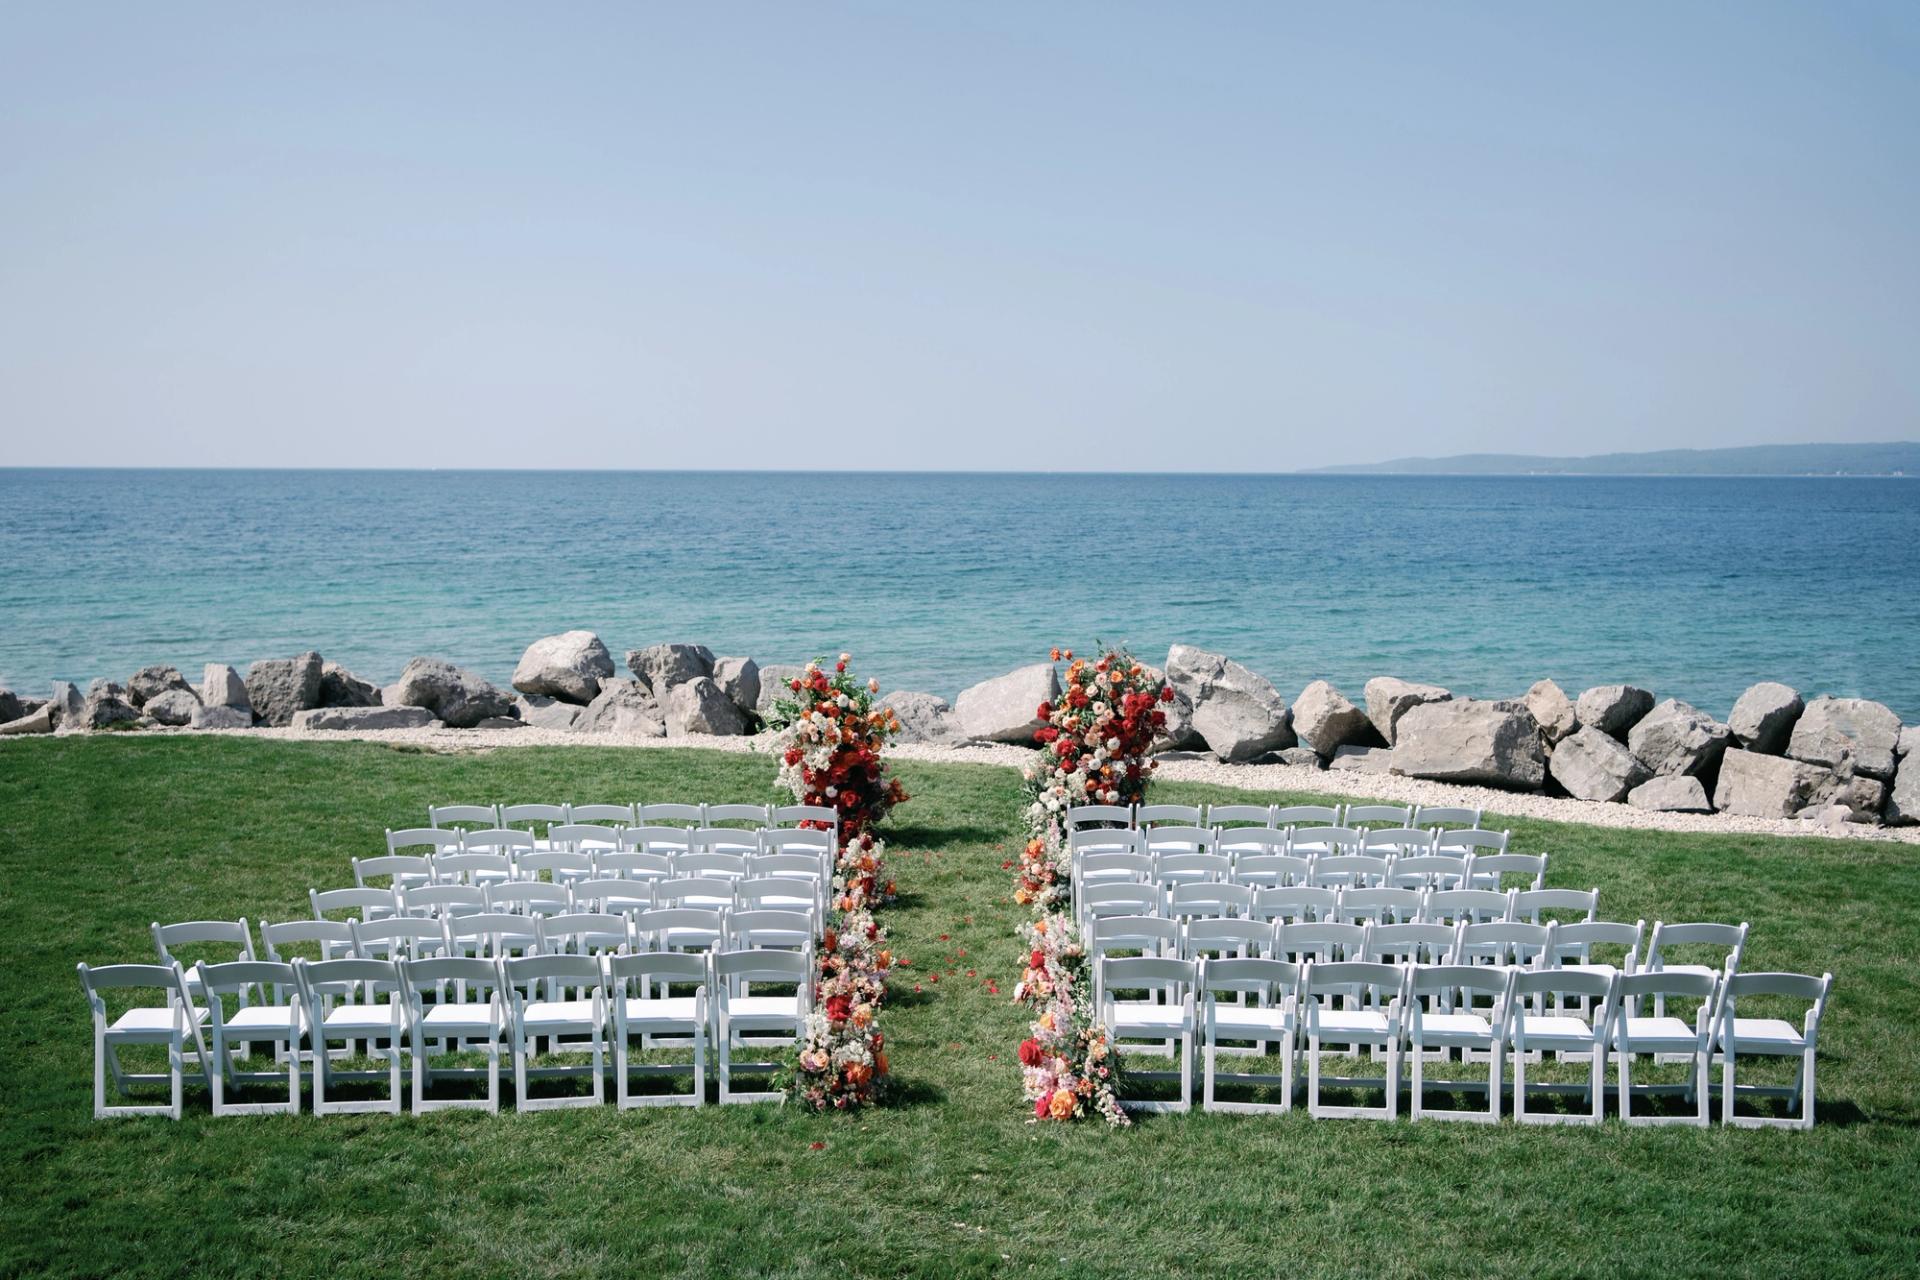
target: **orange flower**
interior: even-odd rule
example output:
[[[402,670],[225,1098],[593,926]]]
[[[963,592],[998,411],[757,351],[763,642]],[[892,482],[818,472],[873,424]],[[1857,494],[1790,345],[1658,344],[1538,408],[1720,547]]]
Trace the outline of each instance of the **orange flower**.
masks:
[[[1053,1093],[1049,1106],[1049,1111],[1054,1119],[1063,1120],[1070,1118],[1078,1106],[1077,1100],[1071,1090],[1059,1089]]]

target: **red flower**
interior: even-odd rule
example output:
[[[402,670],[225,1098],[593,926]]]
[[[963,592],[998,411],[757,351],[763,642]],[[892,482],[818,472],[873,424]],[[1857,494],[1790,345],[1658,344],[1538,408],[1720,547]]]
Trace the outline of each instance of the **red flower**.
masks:
[[[1029,967],[1035,969],[1040,969],[1044,967],[1045,963],[1045,955],[1043,951],[1039,949],[1035,949],[1030,953],[1029,962]]]
[[[1036,712],[1037,718],[1044,721],[1050,719],[1053,709],[1049,702],[1043,701],[1038,706]]]
[[[836,995],[828,999],[826,1003],[826,1012],[830,1022],[844,1022],[850,1017],[851,1009],[851,997],[844,995]]]
[[[1160,701],[1169,703],[1174,700],[1174,691],[1171,685],[1163,685],[1160,692]]]

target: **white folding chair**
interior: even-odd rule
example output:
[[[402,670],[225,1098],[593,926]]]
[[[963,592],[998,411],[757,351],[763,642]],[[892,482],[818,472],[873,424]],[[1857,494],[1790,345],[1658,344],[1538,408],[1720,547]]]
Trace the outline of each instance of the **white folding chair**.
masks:
[[[609,877],[574,881],[567,886],[573,911],[591,911],[625,915],[651,908],[655,904],[650,881]]]
[[[309,888],[309,900],[315,921],[330,920],[329,912],[342,911],[351,912],[361,918],[372,919],[395,914],[400,910],[395,890],[390,889],[353,887],[322,891]]]
[[[625,852],[637,852],[672,858],[683,856],[691,851],[689,838],[691,829],[667,825],[650,824],[622,829],[619,834],[619,850]]]
[[[1721,1058],[1721,1121],[1725,1126],[1811,1129],[1814,1125],[1817,1031],[1834,981],[1830,972],[1817,979],[1809,975],[1777,972],[1743,973],[1730,972],[1723,981],[1716,1042]],[[1795,1081],[1791,1088],[1735,1084],[1736,1059],[1743,1055],[1799,1058]],[[1740,1018],[1737,1012],[1737,1001],[1754,997],[1781,997],[1810,1003],[1799,1030],[1782,1018]],[[1790,1113],[1797,1108],[1799,1115],[1782,1118],[1736,1114],[1737,1097],[1785,1097]]]
[[[781,1100],[784,1095],[776,1091],[740,1091],[732,1086],[735,1071],[771,1072],[779,1068],[775,1061],[736,1061],[735,1050],[768,1048],[794,1041],[803,1034],[807,1017],[813,1012],[814,957],[811,950],[717,950],[711,956],[715,1010],[720,1104]],[[752,983],[793,985],[793,994],[752,994]]]
[[[499,810],[498,826],[518,829],[523,826],[536,836],[544,848],[546,832],[554,825],[564,824],[570,821],[566,806],[557,804],[527,803],[511,805],[502,805]]]
[[[1082,830],[1096,828],[1129,827],[1133,825],[1133,811],[1131,806],[1095,804],[1070,806],[1065,813],[1064,828],[1069,835]]]
[[[1101,957],[1116,954],[1179,956],[1183,932],[1180,922],[1158,915],[1115,915],[1094,920],[1087,936],[1086,949],[1089,957],[1096,965]]]
[[[317,953],[304,958],[327,959],[342,958],[350,952],[353,942],[349,923],[317,918],[260,923],[260,935],[266,960],[290,964],[296,956],[282,949],[298,946],[311,946]]]
[[[604,1102],[607,1012],[607,987],[600,956],[531,954],[508,958],[500,962],[509,1004],[517,1110],[528,1111],[595,1106]],[[576,1078],[589,1076],[592,1087],[590,1094],[532,1097],[529,1092],[530,1078]],[[547,1038],[550,1050],[585,1051],[591,1053],[591,1066],[533,1064],[539,1037]]]
[[[539,881],[544,874],[548,883],[564,887],[595,875],[594,857],[589,853],[547,849],[523,855],[515,861],[515,876],[518,881]]]
[[[1617,980],[1618,996],[1611,1045],[1617,1061],[1618,1115],[1631,1126],[1680,1125],[1708,1126],[1711,1108],[1710,1065],[1720,983],[1713,975],[1688,972],[1623,973]],[[1690,1063],[1690,1074],[1685,1085],[1632,1084],[1632,1066],[1638,1054],[1654,1055],[1655,1061],[1681,1059]],[[1678,1092],[1695,1104],[1695,1113],[1666,1116],[1633,1113],[1633,1098]],[[1641,1001],[1649,997],[1693,999],[1699,1002],[1693,1025],[1673,1015],[1637,1016]]]
[[[1137,805],[1133,811],[1133,825],[1140,830],[1176,828],[1205,831],[1201,806],[1172,804]]]
[[[351,921],[346,924],[350,939],[347,956],[352,958],[371,959],[423,958],[446,953],[448,943],[444,923],[439,917],[403,916],[370,921]]]
[[[1343,826],[1363,830],[1378,827],[1405,829],[1410,827],[1412,815],[1410,806],[1376,805],[1347,805],[1343,817]]]
[[[388,829],[384,832],[388,856],[398,856],[408,851],[419,851],[406,855],[430,857],[436,854],[454,852],[459,848],[461,832],[455,829],[427,828]]]
[[[1479,829],[1483,811],[1477,807],[1431,806],[1420,805],[1416,807],[1410,826],[1435,831],[1447,829]]]
[[[1217,805],[1209,804],[1206,808],[1205,817],[1201,825],[1218,830],[1238,828],[1273,829],[1273,807],[1247,804],[1229,804]]]
[[[825,904],[821,883],[817,879],[801,877],[750,876],[735,883],[735,910],[777,910],[805,913],[815,917],[824,916]]]
[[[1342,922],[1391,924],[1410,923],[1418,920],[1424,904],[1424,894],[1418,889],[1385,887],[1340,888],[1333,918]]]
[[[1302,974],[1300,1027],[1308,1063],[1308,1109],[1313,1117],[1396,1118],[1398,1114],[1402,1045],[1402,1019],[1405,972],[1400,966],[1357,961],[1306,963]],[[1322,1056],[1333,1045],[1351,1054],[1363,1048],[1384,1050],[1387,1071],[1384,1078],[1324,1077],[1325,1082],[1351,1089],[1381,1089],[1386,1097],[1381,1107],[1324,1104],[1320,1099],[1323,1081]]]
[[[366,858],[355,857],[351,861],[356,885],[369,888],[369,878],[387,877],[387,888],[411,887],[427,883],[432,879],[431,863],[427,855],[389,854]]]
[[[1224,884],[1231,880],[1233,868],[1232,860],[1225,855],[1209,852],[1164,852],[1154,855],[1153,881],[1165,893],[1180,885],[1207,882]]]
[[[1301,827],[1341,827],[1342,806],[1336,804],[1332,806],[1311,805],[1275,806],[1269,821],[1274,827],[1290,830]]]
[[[1444,964],[1414,964],[1409,970],[1408,1024],[1411,1055],[1411,1116],[1416,1121],[1426,1117],[1497,1124],[1502,1105],[1504,1046],[1507,1040],[1514,974],[1510,969]],[[1460,1050],[1463,1062],[1477,1053],[1489,1062],[1487,1081],[1428,1079],[1424,1064],[1430,1055],[1443,1062],[1454,1049]],[[1485,1111],[1435,1110],[1426,1105],[1425,1093],[1430,1088],[1453,1092],[1485,1092],[1488,1101]],[[1474,994],[1486,997],[1483,1005],[1472,1000]],[[1417,925],[1404,928],[1438,928]]]
[[[404,888],[396,892],[399,914],[405,916],[439,918],[445,916],[483,913],[486,909],[486,891],[478,885],[449,882]]]
[[[571,910],[571,895],[567,886],[534,881],[491,882],[482,889],[485,902],[485,910],[490,913],[536,916],[561,914]]]
[[[1280,852],[1268,854],[1241,853],[1235,856],[1232,876],[1235,882],[1246,884],[1259,890],[1306,886],[1311,870],[1311,858]]]
[[[741,823],[754,830],[766,828],[771,822],[771,806],[740,803],[720,803],[706,805],[703,825],[710,828],[718,827],[725,823]]]
[[[631,846],[627,843],[627,833],[634,828],[603,824],[571,822],[550,827],[546,836],[550,850],[589,856],[615,852]]]
[[[673,878],[672,858],[669,854],[632,851],[597,854],[594,859],[595,877],[600,878],[618,878],[636,881],[655,881]]]
[[[1309,873],[1309,881],[1313,886],[1348,889],[1386,887],[1391,869],[1389,859],[1383,856],[1355,854],[1315,854],[1312,860]]]
[[[198,963],[199,988],[205,996],[208,1012],[207,1038],[211,1041],[212,1064],[209,1073],[213,1115],[299,1114],[301,1092],[300,1043],[307,1029],[292,964],[275,961],[244,960],[217,964]],[[229,1046],[268,1041],[275,1046],[277,1060],[284,1062],[288,1097],[284,1102],[228,1103],[225,1092],[229,1086],[281,1081],[282,1071],[244,1071],[236,1068]],[[225,998],[236,997],[239,1006],[229,1013]],[[285,1003],[271,999],[268,992],[286,994]]]
[[[700,827],[704,822],[704,809],[702,805],[682,803],[639,804],[636,809],[638,824],[643,825],[658,825],[683,824],[688,828]]]
[[[1128,1069],[1126,1077],[1141,1079],[1178,1079],[1179,1092],[1176,1100],[1121,1098],[1119,1103],[1128,1110],[1180,1113],[1191,1109],[1192,1075],[1197,1027],[1196,1013],[1197,965],[1189,960],[1147,956],[1126,957],[1104,956],[1096,964],[1096,999],[1100,1020],[1107,1029],[1115,1052],[1159,1052],[1170,1042],[1177,1060],[1175,1071]],[[1118,998],[1121,991],[1142,991],[1145,998]]]
[[[761,847],[761,828],[746,829],[725,827],[705,826],[688,831],[689,853],[727,855],[743,859],[751,854],[759,854]]]
[[[708,955],[659,952],[640,952],[607,957],[614,1044],[616,1106],[620,1109],[648,1106],[700,1106],[705,1105],[709,1016],[710,961]],[[633,1076],[687,1075],[688,1065],[675,1063],[631,1064],[632,1036],[641,1035],[643,1049],[666,1044],[684,1044],[692,1051],[690,1091],[684,1094],[640,1094],[632,1091]],[[672,995],[674,985],[694,987],[691,995]]]
[[[433,829],[447,829],[451,824],[464,823],[476,823],[489,828],[499,826],[499,814],[496,805],[458,805],[428,806],[429,827]]]
[[[252,960],[256,958],[250,930],[246,919],[228,921],[198,920],[164,925],[154,922],[149,926],[158,962],[163,965],[188,962],[174,952],[180,948],[212,946],[221,952],[217,959]],[[199,996],[197,971],[188,973],[183,967],[189,995],[195,999]]]
[[[1513,1117],[1520,1124],[1599,1124],[1605,1115],[1605,1061],[1618,991],[1618,977],[1598,973],[1550,968],[1513,968],[1511,974],[1510,1036],[1514,1081]],[[1528,1110],[1528,1057],[1549,1052],[1590,1061],[1589,1081],[1585,1086],[1542,1084],[1532,1086],[1540,1092],[1582,1093],[1590,1107],[1587,1113]],[[1577,997],[1577,1005],[1592,1008],[1591,1016],[1583,1016],[1566,997]],[[1551,1012],[1543,1012],[1549,995],[1553,997]]]
[[[188,995],[185,977],[177,961],[165,964],[122,964],[94,967],[79,963],[77,971],[92,1014],[94,1038],[94,1118],[99,1119],[146,1115],[165,1115],[177,1120],[182,1116],[184,1084],[187,1074],[184,1059],[190,1045],[197,1058],[202,1079],[211,1076],[198,1026],[205,1009],[196,1008]],[[170,1086],[170,1102],[165,1105],[141,1104],[107,1105],[106,1081],[110,1072],[118,1097],[130,1096],[128,1085],[166,1083]],[[145,1045],[164,1046],[169,1066],[165,1074],[125,1070],[119,1056],[120,1049]],[[119,1013],[110,1023],[102,991],[147,990],[164,992],[165,1004],[137,1004]]]
[[[431,859],[435,885],[464,885],[476,888],[491,882],[504,882],[513,879],[513,866],[511,857],[506,853],[461,851],[453,853],[436,855]],[[401,889],[402,901],[410,890]]]
[[[720,910],[679,907],[656,907],[631,916],[636,945],[650,951],[692,952],[709,950],[721,944],[724,934],[725,913]]]
[[[1302,884],[1262,888],[1256,891],[1251,916],[1255,920],[1290,923],[1333,922],[1338,901],[1338,891],[1330,888],[1318,888]]]
[[[735,905],[735,880],[710,876],[700,877],[681,877],[654,883],[655,902],[659,907],[688,907],[707,910],[722,911],[730,909]]]
[[[546,954],[604,955],[630,949],[632,942],[631,922],[627,916],[603,912],[570,912],[537,917],[534,922],[539,953]]]
[[[1285,961],[1248,956],[1203,958],[1200,963],[1198,981],[1201,994],[1200,1017],[1203,1041],[1202,1098],[1203,1110],[1240,1113],[1274,1113],[1290,1111],[1293,1105],[1299,985],[1299,967]],[[1280,1074],[1249,1072],[1221,1072],[1218,1062],[1221,1053],[1236,1052],[1269,1056],[1277,1050],[1283,1064]],[[1217,1093],[1222,1083],[1241,1086],[1280,1086],[1279,1103],[1222,1100]]]
[[[605,824],[617,827],[631,826],[636,824],[635,806],[628,804],[595,804],[575,805],[569,804],[566,808],[566,816],[564,820],[567,824]]]
[[[1469,880],[1472,860],[1470,855],[1428,853],[1397,857],[1391,862],[1390,884],[1395,887],[1441,890],[1466,888]]]
[[[506,1019],[499,967],[491,959],[444,957],[400,960],[401,988],[407,1002],[412,1056],[412,1109],[417,1113],[456,1109],[476,1109],[494,1113],[499,1111],[502,1044]],[[435,1098],[428,1096],[435,1078],[474,1079],[483,1074],[488,1087],[484,1098]],[[434,1066],[435,1045],[477,1047],[486,1055],[486,1067]]]
[[[727,914],[724,924],[726,950],[774,949],[801,950],[813,946],[820,932],[814,912],[774,908],[738,909]]]
[[[1410,827],[1362,829],[1361,852],[1389,857],[1395,860],[1431,855],[1434,847],[1434,836],[1430,832]]]
[[[518,858],[537,851],[537,841],[531,832],[497,827],[464,831],[461,836],[461,853],[466,855],[483,854],[496,855],[506,860],[506,870],[497,878],[510,880],[514,875],[513,864]],[[476,874],[470,871],[469,880],[478,883],[485,879],[495,878],[491,872]],[[443,855],[436,855],[436,867],[445,860]]]
[[[1429,891],[1423,903],[1421,919],[1425,922],[1452,925],[1463,923],[1479,924],[1507,920],[1512,891],[1503,892],[1487,889],[1453,888],[1436,888]]]
[[[407,1030],[406,997],[400,992],[400,974],[393,960],[351,959],[320,961],[295,960],[294,968],[313,1052],[314,1114],[375,1113],[399,1114],[402,1106],[401,1058]],[[364,1042],[371,1056],[382,1056],[378,1046],[384,1044],[388,1070],[336,1068],[333,1041]],[[376,1080],[385,1073],[390,1087],[387,1098],[327,1101],[327,1091],[340,1081]]]

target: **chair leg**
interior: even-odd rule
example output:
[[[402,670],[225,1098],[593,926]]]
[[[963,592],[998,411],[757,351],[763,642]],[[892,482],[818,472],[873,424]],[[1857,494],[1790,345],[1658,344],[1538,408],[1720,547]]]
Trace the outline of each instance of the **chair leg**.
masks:
[[[1724,1126],[1733,1123],[1734,1115],[1735,1071],[1735,1055],[1730,1047],[1722,1054],[1721,1095],[1721,1121]]]
[[[1604,1117],[1604,1066],[1605,1054],[1602,1046],[1597,1042],[1592,1050],[1589,1082],[1590,1106],[1592,1122],[1596,1125],[1602,1124]]]
[[[1417,1039],[1413,1044],[1411,1059],[1410,1086],[1410,1119],[1416,1123],[1423,1118],[1423,1074],[1424,1046]]]
[[[176,1121],[182,1119],[183,1109],[184,1067],[184,1046],[176,1039],[169,1047],[170,1103],[170,1117]]]
[[[1505,1056],[1498,1044],[1490,1045],[1488,1052],[1489,1062],[1489,1116],[1491,1122],[1498,1123],[1501,1115],[1503,1086],[1504,1060]]]
[[[1176,1041],[1180,1056],[1180,1096],[1178,1110],[1186,1111],[1191,1109],[1192,1093],[1193,1041],[1189,1030]]]
[[[1398,1119],[1401,1072],[1402,1066],[1402,1049],[1399,1041],[1396,1039],[1389,1045],[1387,1053],[1386,1106],[1388,1120]]]
[[[1799,1088],[1800,1094],[1799,1099],[1801,1114],[1801,1128],[1810,1130],[1814,1125],[1815,1091],[1814,1087],[1815,1065],[1815,1052],[1810,1048],[1804,1052]]]

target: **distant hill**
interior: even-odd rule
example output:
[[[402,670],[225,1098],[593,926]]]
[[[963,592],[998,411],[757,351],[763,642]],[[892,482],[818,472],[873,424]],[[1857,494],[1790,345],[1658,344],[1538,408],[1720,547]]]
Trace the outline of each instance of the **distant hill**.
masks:
[[[1774,476],[1833,475],[1862,476],[1920,476],[1920,443],[1766,445],[1716,449],[1683,449],[1573,457],[1559,457],[1513,454],[1467,454],[1437,458],[1413,457],[1378,463],[1315,468],[1311,474],[1507,475],[1565,474],[1570,475]]]

